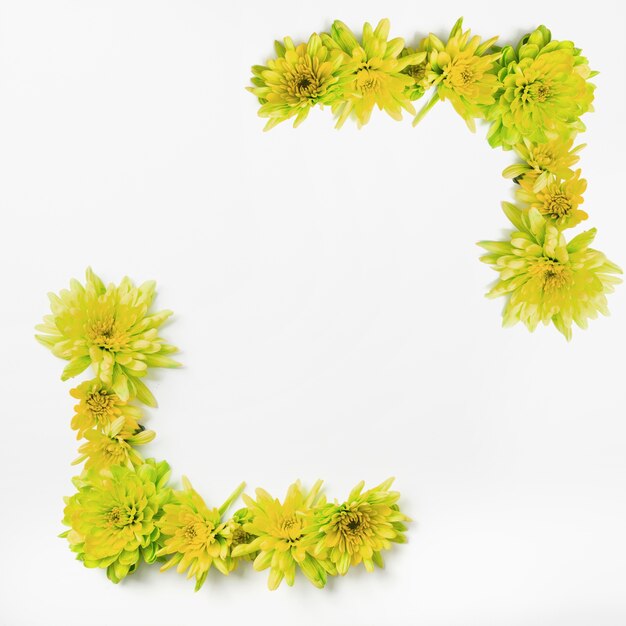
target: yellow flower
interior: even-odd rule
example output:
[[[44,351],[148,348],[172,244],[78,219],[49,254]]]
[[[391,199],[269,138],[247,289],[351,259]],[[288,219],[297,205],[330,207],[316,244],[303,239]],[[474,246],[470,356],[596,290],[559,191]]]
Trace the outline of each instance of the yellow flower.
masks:
[[[305,538],[314,521],[314,507],[325,504],[325,500],[318,497],[322,482],[318,481],[308,494],[303,491],[299,482],[292,484],[283,503],[262,489],[256,489],[256,501],[244,494],[243,498],[253,518],[251,522],[243,525],[244,530],[255,537],[251,542],[237,546],[232,551],[232,557],[239,557],[259,550],[258,555],[254,561],[254,569],[258,571],[270,568],[268,587],[272,590],[276,589],[284,578],[289,586],[294,585],[296,569],[298,566],[306,576],[316,587],[321,588],[325,586],[328,574],[335,575],[336,569],[323,552],[314,553],[314,546],[306,542]]]
[[[71,548],[87,568],[106,568],[108,578],[115,583],[134,571],[142,559],[151,564],[156,558],[157,542],[159,531],[155,523],[161,513],[161,508],[170,496],[170,491],[166,484],[171,470],[166,462],[157,463],[151,458],[134,470],[121,466],[114,466],[104,472],[87,471],[73,480],[78,492],[66,500],[65,512],[63,523],[71,528],[60,536],[67,538]]]
[[[425,57],[425,53],[417,53],[400,56],[404,46],[404,39],[396,38],[388,41],[390,26],[389,20],[383,19],[374,30],[369,23],[365,23],[361,42],[358,41],[352,31],[342,22],[338,20],[333,23],[330,34],[322,34],[323,43],[329,48],[339,50],[346,55],[351,78],[345,84],[343,97],[332,103],[332,110],[337,116],[337,128],[341,127],[349,116],[353,116],[360,127],[369,121],[374,106],[386,111],[393,119],[401,120],[403,108],[412,114],[415,112],[406,89],[414,84],[413,78],[402,71],[409,66],[421,63]]]
[[[540,144],[534,144],[525,138],[522,143],[515,145],[514,149],[524,162],[509,166],[503,172],[504,178],[512,178],[523,184],[524,187],[538,193],[555,177],[559,179],[568,179],[574,176],[574,172],[570,167],[579,161],[578,153],[586,144],[581,144],[573,148],[573,139],[566,140],[556,139]]]
[[[170,560],[162,566],[161,572],[175,565],[179,574],[187,570],[187,578],[196,577],[195,591],[199,590],[204,583],[212,565],[223,574],[227,575],[234,567],[229,558],[230,547],[232,540],[232,527],[221,518],[232,503],[241,493],[245,485],[241,484],[221,507],[209,509],[201,497],[193,488],[187,478],[183,478],[184,490],[175,492],[173,502],[164,506],[164,514],[158,524],[165,543],[156,556],[171,556]]]
[[[327,553],[330,560],[336,565],[337,571],[340,575],[345,575],[351,565],[363,564],[368,571],[373,571],[374,565],[383,566],[381,551],[390,548],[392,543],[404,543],[406,539],[404,533],[406,529],[405,523],[410,519],[399,511],[397,504],[400,494],[389,489],[393,481],[393,477],[380,485],[363,493],[364,482],[359,483],[351,492],[346,502],[330,504],[320,507],[316,514],[315,526],[310,539],[316,546],[316,552]]]
[[[497,40],[496,36],[482,43],[479,36],[470,37],[471,31],[462,31],[462,17],[453,26],[448,40],[445,44],[432,33],[421,45],[428,53],[428,64],[426,69],[427,81],[437,88],[434,97],[415,118],[414,125],[418,123],[437,101],[448,99],[472,131],[475,131],[474,117],[484,117],[484,107],[495,102],[494,95],[500,86],[495,70],[495,63],[501,53],[485,54]]]
[[[592,229],[579,234],[568,243],[561,232],[534,207],[523,211],[508,203],[503,203],[504,212],[518,231],[513,232],[509,241],[485,241],[478,244],[489,252],[480,259],[489,264],[499,273],[499,280],[487,295],[491,297],[506,296],[507,300],[504,311],[503,326],[510,326],[522,321],[532,332],[540,322],[546,325],[552,323],[569,341],[573,322],[582,328],[586,328],[588,318],[596,318],[598,312],[608,316],[606,296],[620,280],[615,274],[622,274],[621,269],[606,258],[604,254],[589,247],[597,231]]]
[[[141,416],[141,412],[139,408],[128,404],[120,399],[113,391],[96,378],[82,383],[70,391],[71,395],[80,401],[74,408],[75,413],[70,426],[77,431],[77,439],[82,438],[85,432],[93,427],[102,430],[109,426],[122,415],[126,419],[122,431],[131,435],[139,429],[139,420]]]
[[[571,41],[553,41],[549,30],[543,25],[534,31],[524,36],[517,47],[504,46],[499,63],[498,77],[502,85],[495,104],[489,107],[487,118],[493,122],[487,135],[490,145],[509,149],[527,139],[534,143],[541,144],[553,139],[567,139],[586,129],[580,118],[586,112],[592,110],[594,86],[587,80],[597,73],[591,71],[586,60]]]
[[[527,206],[537,208],[543,216],[556,225],[559,230],[575,226],[588,217],[587,213],[578,208],[583,202],[582,194],[586,188],[586,180],[579,178],[581,170],[577,170],[574,176],[564,181],[553,179],[537,193],[530,188],[530,181],[521,180],[522,188],[516,192],[518,199]]]
[[[84,435],[87,442],[79,447],[78,451],[80,455],[72,464],[78,464],[86,460],[85,469],[99,470],[108,468],[114,465],[125,465],[131,469],[142,464],[144,460],[133,447],[146,444],[155,439],[156,433],[151,430],[138,430],[134,432],[127,431],[126,417],[121,416],[109,425],[104,427],[102,431],[94,429],[87,430]]]
[[[80,373],[92,365],[99,380],[110,388],[123,402],[134,396],[144,403],[155,407],[156,401],[141,379],[146,374],[148,367],[176,367],[180,365],[168,356],[177,349],[165,343],[158,335],[158,328],[171,316],[171,311],[149,312],[155,296],[155,282],[149,281],[136,288],[126,276],[118,286],[111,284],[106,288],[102,281],[88,268],[85,287],[76,280],[71,281],[70,290],[62,290],[59,295],[49,294],[52,311],[37,328],[44,333],[35,337],[57,356],[70,362],[63,371],[62,379],[66,380]]]
[[[317,104],[321,106],[331,104],[341,96],[342,86],[347,74],[343,64],[344,56],[339,50],[326,47],[318,34],[312,34],[307,44],[295,46],[291,38],[286,37],[283,44],[275,42],[277,58],[268,61],[267,66],[253,66],[253,86],[247,89],[257,96],[261,105],[258,113],[260,117],[269,118],[264,130],[269,130],[281,122],[294,117],[294,127],[300,124],[307,116],[311,108]]]

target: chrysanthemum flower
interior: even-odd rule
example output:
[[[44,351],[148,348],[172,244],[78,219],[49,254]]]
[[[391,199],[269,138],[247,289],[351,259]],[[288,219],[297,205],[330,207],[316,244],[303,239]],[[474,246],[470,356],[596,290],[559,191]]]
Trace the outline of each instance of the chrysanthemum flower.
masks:
[[[545,326],[551,322],[569,341],[574,321],[580,328],[586,328],[588,318],[596,318],[599,312],[608,316],[606,296],[620,280],[615,274],[622,274],[621,269],[606,258],[604,254],[589,247],[597,232],[594,228],[580,234],[567,243],[562,233],[535,208],[523,211],[508,203],[503,203],[504,212],[518,231],[512,233],[510,241],[485,241],[478,244],[489,252],[480,259],[489,264],[499,273],[499,280],[487,295],[491,297],[508,296],[503,315],[503,326],[510,326],[522,321],[532,332],[541,321]]]
[[[570,168],[579,161],[579,153],[586,144],[581,144],[573,148],[573,139],[566,140],[556,139],[540,144],[534,144],[525,138],[522,143],[515,145],[514,149],[524,162],[509,166],[502,173],[505,178],[512,178],[524,183],[525,188],[530,188],[535,192],[539,192],[555,177],[559,179],[568,179],[574,176],[574,171]]]
[[[413,83],[405,88],[405,92],[412,102],[422,97],[431,84],[430,78],[427,74],[428,66],[428,61],[425,56],[422,61],[417,63],[413,63],[405,67],[401,72],[412,78]],[[400,59],[409,56],[415,59],[418,54],[424,51],[409,47],[405,47],[400,54]]]
[[[556,138],[567,139],[586,128],[579,117],[592,108],[594,86],[587,80],[596,74],[590,70],[587,61],[570,41],[551,41],[550,31],[542,26],[535,31],[523,37],[517,48],[509,46],[503,47],[498,76],[503,88],[497,93],[497,103],[490,107],[487,118],[493,122],[488,134],[489,144],[507,149],[521,143],[524,137],[534,143],[543,143]]]
[[[195,591],[199,590],[204,583],[212,565],[223,574],[227,575],[233,568],[228,558],[231,541],[231,526],[222,519],[225,512],[236,498],[241,494],[245,484],[240,485],[220,508],[209,509],[201,497],[193,488],[189,480],[183,477],[184,491],[175,491],[173,501],[164,507],[164,514],[158,524],[162,534],[163,546],[159,551],[157,556],[171,556],[170,560],[161,568],[161,572],[175,565],[179,574],[187,570],[187,578],[196,577]]]
[[[124,401],[136,396],[141,402],[153,406],[157,405],[153,396],[141,379],[146,374],[148,367],[176,367],[180,365],[167,355],[177,351],[175,347],[167,344],[158,335],[158,329],[170,315],[172,311],[148,312],[155,297],[155,283],[151,280],[136,288],[126,276],[118,286],[111,284],[106,288],[102,281],[88,268],[85,287],[76,280],[71,281],[70,290],[62,290],[59,295],[49,294],[52,311],[37,328],[44,333],[35,337],[57,356],[69,361],[61,376],[63,380],[73,377],[92,365],[98,378]]]
[[[351,491],[346,502],[342,503],[326,504],[316,512],[315,523],[310,540],[316,544],[316,552],[327,553],[330,560],[336,565],[337,571],[340,575],[345,575],[351,565],[362,563],[368,571],[373,571],[374,565],[383,566],[381,551],[390,548],[392,543],[404,543],[406,539],[404,533],[406,529],[405,523],[410,519],[399,511],[397,504],[400,493],[388,490],[393,482],[393,478],[363,493],[364,483],[360,483]]]
[[[121,466],[114,466],[104,472],[88,471],[73,481],[78,490],[76,494],[67,499],[63,523],[71,528],[60,536],[67,538],[71,548],[87,568],[106,568],[108,578],[116,583],[135,570],[141,559],[151,564],[156,559],[157,543],[159,531],[155,524],[170,493],[166,485],[170,471],[167,463],[150,459],[134,470]]]
[[[142,464],[143,460],[134,447],[146,444],[153,440],[157,434],[153,431],[139,428],[134,432],[128,431],[125,417],[121,416],[109,425],[105,426],[102,430],[94,429],[87,430],[84,435],[87,442],[80,446],[78,451],[80,455],[72,464],[78,464],[86,460],[85,469],[92,469],[97,470],[106,469],[114,465],[125,465],[131,469]]]
[[[230,551],[226,561],[229,571],[236,569],[240,560],[254,561],[259,551],[250,552],[238,557],[233,557],[232,551],[239,546],[251,543],[256,538],[245,530],[245,525],[253,522],[253,515],[247,507],[243,507],[235,512],[230,519],[226,522],[230,530],[230,543],[229,545]]]
[[[343,83],[348,75],[344,63],[344,55],[336,48],[330,49],[323,44],[319,34],[312,34],[307,43],[296,46],[288,36],[284,40],[284,44],[276,41],[275,46],[277,58],[268,61],[267,66],[253,66],[253,86],[248,88],[260,101],[259,117],[269,118],[264,130],[269,130],[281,122],[294,117],[294,127],[300,124],[306,117],[313,106],[331,104],[341,96]]]
[[[537,208],[543,216],[556,225],[559,230],[575,226],[588,217],[587,213],[577,207],[584,202],[582,195],[587,187],[586,179],[580,179],[581,170],[577,170],[574,176],[564,181],[553,178],[548,184],[539,191],[535,192],[530,186],[530,181],[521,180],[521,187],[516,194],[518,199],[527,206]]]
[[[474,118],[484,117],[484,106],[495,103],[494,96],[500,85],[495,72],[495,61],[500,57],[500,53],[485,54],[497,40],[496,36],[482,43],[479,36],[470,37],[471,31],[462,31],[462,17],[453,26],[448,40],[445,44],[432,33],[421,45],[428,53],[426,73],[428,82],[436,86],[436,92],[431,100],[415,118],[414,125],[418,123],[437,101],[448,99],[473,132],[475,128]]]
[[[330,34],[322,34],[322,40],[328,48],[341,50],[346,56],[351,78],[345,84],[343,96],[332,104],[332,110],[337,116],[337,128],[341,127],[348,117],[352,115],[356,120],[359,127],[367,123],[375,106],[385,111],[394,119],[401,120],[403,108],[413,114],[415,112],[406,89],[416,83],[412,77],[403,72],[407,67],[421,63],[425,58],[425,52],[401,55],[404,45],[404,39],[396,38],[388,41],[390,26],[389,20],[385,19],[380,21],[375,30],[368,22],[364,25],[362,38],[359,42],[352,31],[342,22],[337,20],[332,25]]]
[[[80,401],[74,408],[75,414],[71,422],[71,427],[77,431],[77,439],[82,438],[85,432],[90,429],[95,428],[102,430],[109,426],[121,416],[125,418],[123,433],[133,434],[139,429],[140,409],[123,401],[107,386],[98,379],[93,379],[82,383],[70,391],[71,395]]]
[[[325,586],[328,574],[335,574],[336,570],[323,551],[314,555],[314,546],[306,542],[306,534],[314,520],[314,507],[325,504],[325,500],[319,496],[322,481],[318,481],[308,494],[303,491],[299,482],[292,484],[283,503],[262,489],[256,489],[256,501],[244,494],[243,498],[253,518],[252,522],[244,524],[243,529],[256,538],[252,541],[238,546],[231,551],[234,558],[259,551],[258,555],[254,561],[254,569],[260,571],[270,568],[268,587],[272,590],[276,589],[284,578],[289,586],[294,585],[296,569],[298,566],[306,576],[316,587],[321,588]]]

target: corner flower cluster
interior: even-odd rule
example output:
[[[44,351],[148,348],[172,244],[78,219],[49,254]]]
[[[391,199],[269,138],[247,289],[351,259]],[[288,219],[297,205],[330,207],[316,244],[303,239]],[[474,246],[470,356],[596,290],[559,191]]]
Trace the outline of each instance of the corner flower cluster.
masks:
[[[587,186],[580,169],[574,169],[584,144],[575,145],[577,134],[585,130],[581,116],[592,110],[595,86],[590,81],[596,74],[573,41],[553,39],[550,30],[542,25],[523,36],[517,44],[496,45],[498,36],[483,41],[464,28],[460,17],[445,40],[431,33],[414,46],[405,45],[402,38],[389,39],[389,20],[381,20],[375,30],[367,22],[359,39],[344,22],[334,21],[329,33],[320,34],[321,45],[334,60],[333,70],[338,76],[323,103],[330,105],[340,127],[352,117],[360,128],[367,123],[375,107],[385,111],[394,119],[400,120],[404,110],[414,115],[413,126],[417,125],[438,102],[448,100],[472,132],[476,130],[476,119],[489,125],[487,139],[491,146],[514,151],[520,160],[504,169],[503,175],[519,186],[515,194],[518,206],[504,211],[508,218],[520,211],[524,220],[544,219],[543,231],[560,233],[588,219],[588,213],[581,208]],[[557,307],[562,314],[541,315],[541,320],[550,322],[569,339],[572,319],[580,325],[596,311],[607,313],[604,297],[619,280],[614,275],[621,271],[611,262],[611,280],[563,282],[562,289],[587,304],[561,301]],[[536,328],[535,317],[522,314],[538,307],[545,312],[554,307],[554,281],[535,280],[533,290],[492,290],[488,296],[503,295],[507,300],[504,321],[509,326],[512,310],[520,312],[530,330]],[[252,91],[260,97],[274,80],[282,84],[280,95],[274,95],[274,106],[289,107],[293,99],[282,93],[292,79],[255,68]],[[416,115],[412,104],[430,91],[432,95]],[[279,58],[267,64],[280,65],[285,54],[282,47],[277,49]],[[263,99],[259,115],[266,117],[267,107]],[[508,250],[506,240],[500,247]]]
[[[488,109],[487,118],[493,122],[487,136],[491,145],[509,149],[526,139],[538,144],[545,143],[552,139],[567,141],[573,134],[586,130],[580,116],[591,110],[595,86],[587,80],[598,74],[589,68],[588,61],[571,41],[560,41],[552,40],[551,32],[543,25],[524,36],[517,46],[506,45],[501,51],[498,63],[498,78],[500,85],[495,104]]]
[[[275,590],[283,579],[293,586],[298,569],[317,587],[325,587],[329,575],[346,574],[345,554],[350,553],[349,564],[382,565],[380,551],[390,549],[391,543],[403,541],[405,517],[395,504],[400,494],[388,491],[390,480],[362,495],[362,483],[351,494],[347,506],[360,521],[356,526],[348,522],[335,531],[331,506],[321,494],[321,480],[308,493],[297,482],[291,486],[283,503],[258,488],[256,501],[242,493],[246,483],[241,483],[220,507],[209,506],[184,476],[182,491],[169,486],[170,467],[166,461],[144,460],[136,448],[151,442],[156,434],[142,425],[143,413],[135,402],[148,399],[146,389],[130,379],[123,395],[110,379],[103,379],[101,362],[108,358],[128,364],[131,357],[150,366],[173,366],[173,361],[149,358],[161,352],[153,346],[164,346],[167,354],[175,351],[158,337],[156,328],[168,315],[148,310],[154,296],[154,284],[135,289],[129,279],[108,288],[88,269],[86,287],[72,280],[71,290],[52,297],[53,312],[39,328],[49,334],[36,337],[62,359],[81,358],[92,327],[106,318],[113,338],[124,332],[145,338],[126,342],[111,340],[109,348],[89,346],[88,354],[97,376],[79,384],[69,392],[78,402],[70,425],[84,441],[74,464],[85,463],[82,472],[72,480],[77,492],[66,498],[63,524],[69,528],[62,534],[85,567],[105,569],[109,579],[116,584],[137,570],[141,563],[162,562],[161,572],[172,568],[194,580],[196,592],[204,585],[211,571],[227,576],[242,563],[252,563],[256,570],[270,569],[269,588]],[[336,535],[349,527],[353,543],[337,543]],[[227,517],[227,511],[241,495],[246,505]],[[92,355],[97,350],[108,350],[110,356]]]
[[[156,463],[153,459],[149,459],[135,470],[119,465],[102,472],[89,470],[73,480],[78,492],[66,500],[65,513],[63,523],[71,528],[60,536],[67,538],[72,550],[77,553],[77,558],[90,568],[106,568],[108,579],[116,583],[135,571],[141,562],[153,563],[156,558],[159,533],[156,521],[162,513],[162,507],[169,498],[170,490],[166,485],[170,471],[167,462]]]

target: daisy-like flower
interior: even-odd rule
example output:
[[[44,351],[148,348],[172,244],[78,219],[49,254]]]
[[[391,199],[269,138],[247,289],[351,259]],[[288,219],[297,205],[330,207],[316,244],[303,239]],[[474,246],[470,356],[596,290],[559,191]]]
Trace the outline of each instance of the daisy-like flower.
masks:
[[[318,34],[313,34],[307,43],[295,45],[290,37],[286,37],[283,43],[275,41],[276,58],[268,61],[267,66],[253,66],[253,87],[247,88],[258,98],[261,105],[258,113],[260,117],[269,118],[264,130],[269,130],[283,121],[294,118],[294,127],[300,124],[307,116],[311,108],[318,104],[322,106],[331,104],[341,97],[342,86],[347,77],[348,73],[344,65],[344,55],[336,48],[328,49]]]
[[[597,233],[595,229],[588,230],[575,237],[568,243],[561,232],[535,208],[521,210],[508,203],[502,203],[505,213],[516,229],[509,241],[485,241],[478,244],[489,252],[480,259],[489,264],[499,273],[499,280],[486,296],[490,297],[507,296],[503,317],[503,326],[511,326],[521,321],[532,332],[540,322],[546,325],[552,323],[569,341],[571,337],[573,321],[581,328],[587,328],[588,318],[596,318],[598,312],[608,316],[606,294],[612,292],[615,284],[622,281],[614,274],[622,274],[621,269],[606,258],[604,254],[589,247]]]
[[[587,213],[577,207],[584,202],[582,195],[587,187],[586,179],[580,179],[581,170],[577,170],[573,176],[564,181],[553,178],[548,184],[539,191],[535,192],[531,186],[530,181],[521,180],[521,187],[516,194],[518,199],[527,206],[537,208],[543,216],[556,225],[559,230],[575,226],[588,217]]]
[[[84,286],[75,280],[71,281],[70,290],[62,290],[59,295],[49,294],[52,311],[36,329],[45,334],[36,335],[37,339],[57,356],[70,362],[63,371],[62,379],[66,380],[77,375],[92,365],[99,380],[110,388],[124,402],[135,396],[142,402],[151,406],[157,405],[155,399],[141,379],[150,367],[176,367],[180,365],[168,356],[176,351],[176,347],[166,344],[158,335],[158,329],[172,313],[168,310],[153,313],[149,311],[155,296],[155,283],[151,280],[136,288],[126,276],[118,286],[111,284],[106,288],[102,281],[88,268]]]
[[[322,482],[318,481],[309,493],[304,492],[299,482],[292,484],[283,503],[262,489],[256,489],[256,501],[244,494],[243,498],[253,518],[252,521],[243,525],[244,530],[255,537],[251,542],[239,545],[232,550],[232,554],[235,558],[259,551],[253,565],[255,570],[260,571],[270,568],[268,586],[270,590],[276,589],[284,578],[289,586],[294,584],[297,566],[316,587],[321,588],[325,586],[328,574],[335,575],[336,569],[323,552],[314,553],[314,546],[306,542],[306,535],[314,520],[314,507],[325,504],[325,499],[319,497]]]
[[[73,480],[78,492],[66,500],[65,512],[63,523],[71,528],[60,536],[67,538],[71,548],[87,568],[106,568],[108,578],[115,583],[136,570],[141,560],[152,563],[156,558],[159,531],[155,523],[161,513],[162,507],[169,497],[170,491],[166,485],[170,471],[167,463],[150,459],[134,470],[121,466],[113,466],[105,472],[88,471]]]
[[[361,41],[358,41],[353,32],[342,22],[337,20],[332,25],[330,34],[322,34],[322,40],[327,47],[343,52],[347,58],[347,67],[350,71],[349,79],[345,84],[343,96],[332,104],[332,110],[337,116],[336,128],[341,127],[349,116],[353,116],[360,127],[369,121],[374,106],[386,111],[393,119],[402,120],[402,109],[412,114],[415,112],[406,89],[415,84],[414,78],[403,72],[407,67],[421,63],[425,58],[425,52],[401,55],[404,48],[404,39],[396,38],[388,41],[390,26],[389,20],[383,19],[374,30],[369,23],[365,23]]]
[[[471,130],[475,131],[474,118],[484,117],[484,107],[495,102],[494,95],[500,85],[496,73],[495,61],[500,57],[500,53],[485,54],[497,40],[496,36],[482,43],[479,36],[471,37],[471,31],[462,31],[462,17],[453,26],[448,40],[445,44],[432,33],[421,45],[428,53],[426,71],[428,83],[436,86],[436,91],[433,97],[414,119],[415,126],[438,101],[448,99]]]
[[[234,567],[228,560],[232,536],[232,527],[222,519],[225,512],[241,493],[245,485],[241,484],[221,507],[209,509],[201,497],[193,488],[188,479],[183,477],[184,491],[175,491],[172,502],[164,506],[164,514],[158,524],[162,534],[163,546],[156,556],[170,556],[169,561],[161,567],[162,572],[175,565],[179,574],[187,570],[187,578],[195,577],[196,581],[195,590],[198,591],[204,583],[212,565],[223,574],[227,575]]]
[[[525,188],[530,188],[535,192],[539,192],[555,177],[559,179],[569,179],[574,176],[574,172],[570,167],[579,161],[579,152],[585,147],[585,143],[572,148],[574,139],[566,140],[556,139],[540,144],[534,144],[525,138],[522,143],[515,145],[514,149],[524,162],[509,166],[502,173],[505,178],[512,178],[523,182]]]
[[[80,455],[72,464],[76,465],[86,460],[85,469],[99,470],[108,468],[114,465],[125,465],[131,469],[142,464],[143,460],[134,447],[146,444],[153,440],[156,435],[155,431],[138,429],[134,432],[127,431],[126,417],[122,416],[101,430],[93,429],[85,431],[84,436],[87,442],[80,446],[78,451]]]
[[[71,395],[80,401],[74,408],[75,414],[71,422],[71,427],[77,431],[77,439],[82,438],[87,430],[94,428],[102,430],[109,426],[120,417],[124,417],[124,425],[122,432],[132,435],[140,428],[138,420],[142,417],[140,409],[123,401],[107,386],[98,379],[93,379],[82,383],[70,391]]]
[[[410,521],[408,517],[401,513],[397,505],[400,493],[389,490],[393,481],[393,478],[363,493],[364,482],[359,483],[350,493],[346,502],[342,503],[326,504],[317,511],[310,539],[316,546],[316,552],[328,554],[328,558],[334,563],[340,575],[345,575],[350,567],[362,563],[368,571],[373,571],[374,565],[383,566],[381,551],[391,548],[392,543],[404,543],[406,539],[404,533],[407,529],[404,523]]]
[[[497,102],[489,108],[487,118],[493,122],[488,134],[489,144],[509,149],[526,139],[539,144],[558,138],[565,140],[585,129],[580,117],[592,108],[594,86],[587,80],[597,73],[591,71],[586,60],[571,41],[552,41],[550,31],[543,26],[523,37],[517,48],[509,46],[503,47],[498,76],[503,88],[497,93]]]

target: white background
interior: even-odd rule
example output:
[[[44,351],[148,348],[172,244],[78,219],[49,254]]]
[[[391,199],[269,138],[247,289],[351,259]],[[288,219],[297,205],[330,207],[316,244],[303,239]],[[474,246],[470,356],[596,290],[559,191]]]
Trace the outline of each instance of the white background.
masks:
[[[0,140],[2,383],[0,624],[7,625],[167,625],[192,623],[463,626],[564,625],[622,626],[626,621],[626,428],[623,351],[626,339],[626,288],[610,298],[612,317],[595,321],[569,344],[553,329],[500,329],[501,302],[483,298],[495,274],[479,261],[475,241],[500,237],[506,224],[498,205],[513,189],[499,174],[513,156],[488,147],[483,126],[472,136],[446,103],[435,108],[417,129],[376,113],[366,129],[334,131],[330,111],[316,112],[296,132],[286,124],[264,135],[248,85],[250,65],[266,61],[276,37],[304,38],[339,17],[354,27],[388,15],[394,34],[414,41],[431,30],[444,37],[459,14],[479,34],[511,41],[544,21],[559,39],[574,39],[599,71],[595,114],[590,114],[581,166],[589,184],[584,205],[599,232],[596,245],[624,267],[624,102],[623,5],[616,2],[308,2],[14,1],[0,3]],[[210,503],[219,504],[242,479],[282,496],[291,480],[326,478],[328,496],[341,498],[362,477],[372,485],[394,474],[405,511],[413,517],[409,544],[388,553],[384,572],[352,571],[320,592],[299,576],[295,587],[267,592],[266,576],[245,568],[228,578],[215,574],[197,595],[184,577],[149,566],[117,586],[77,563],[60,538],[63,494],[70,494],[77,443],[69,427],[74,402],[59,377],[63,365],[33,340],[33,327],[48,310],[46,291],[62,289],[89,264],[107,281],[157,279],[159,306],[176,310],[163,335],[181,348],[182,371],[157,371],[150,384],[161,404],[147,422],[159,434],[148,453],[171,461],[176,483],[185,472]]]

